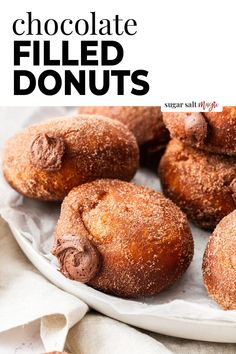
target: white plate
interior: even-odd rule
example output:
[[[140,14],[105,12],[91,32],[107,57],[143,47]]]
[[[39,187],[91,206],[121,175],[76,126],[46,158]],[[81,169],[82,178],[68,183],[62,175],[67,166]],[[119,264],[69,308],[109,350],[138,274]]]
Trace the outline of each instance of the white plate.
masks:
[[[193,320],[183,318],[169,317],[150,314],[141,310],[139,314],[135,314],[129,311],[130,300],[126,300],[116,299],[123,304],[127,305],[124,312],[124,305],[121,312],[110,302],[111,296],[109,295],[98,296],[99,292],[83,284],[67,279],[52,266],[45,257],[36,252],[31,243],[22,235],[15,228],[11,227],[13,233],[17,242],[25,254],[38,270],[54,284],[63,290],[79,298],[88,304],[92,308],[108,316],[129,324],[148,330],[159,333],[188,339],[229,343],[236,343],[236,322],[217,321]]]

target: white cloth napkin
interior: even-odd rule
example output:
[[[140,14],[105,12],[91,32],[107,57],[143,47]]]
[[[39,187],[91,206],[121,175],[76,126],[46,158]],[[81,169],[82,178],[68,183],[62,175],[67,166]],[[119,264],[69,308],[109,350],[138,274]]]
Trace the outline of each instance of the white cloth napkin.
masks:
[[[129,326],[101,315],[89,313],[75,326],[69,331],[67,342],[67,350],[72,353],[87,354],[155,354],[172,354],[166,347],[149,336],[140,332]]]
[[[39,331],[45,351],[63,351],[66,342],[67,349],[73,354],[109,354],[127,354],[132,352],[136,354],[141,354],[172,353],[160,343],[148,336],[126,325],[119,322],[100,315],[92,314],[85,316],[88,310],[88,306],[77,298],[59,289],[48,281],[31,265],[22,252],[15,241],[12,234],[7,225],[1,218],[0,220],[0,333],[16,327],[32,323],[38,319],[40,323]],[[6,354],[5,350],[1,350],[1,335],[0,337],[0,353]]]

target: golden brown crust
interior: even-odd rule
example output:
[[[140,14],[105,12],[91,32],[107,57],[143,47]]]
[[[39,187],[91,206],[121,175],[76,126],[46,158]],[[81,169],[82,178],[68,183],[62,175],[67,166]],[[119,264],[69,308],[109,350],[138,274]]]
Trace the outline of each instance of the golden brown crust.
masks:
[[[236,159],[233,157],[212,154],[186,146],[177,140],[172,140],[168,145],[166,151],[161,160],[159,167],[159,174],[164,194],[174,201],[195,223],[204,228],[213,229],[221,219],[236,208],[235,188],[236,176]]]
[[[100,114],[119,121],[126,125],[133,133],[137,140],[139,145],[142,145],[146,143],[151,143],[162,144],[168,141],[169,135],[167,130],[163,122],[161,109],[157,105],[156,107],[152,106],[144,107],[146,106],[96,106],[90,107],[84,106],[80,108],[80,113]]]
[[[236,257],[235,253],[236,245],[236,211],[234,211],[221,220],[210,238],[207,245],[203,260],[203,276],[204,282],[209,294],[223,309],[230,310],[236,310]]]
[[[88,237],[101,255],[102,264],[95,277],[87,283],[91,286],[102,291],[124,297],[135,297],[151,295],[155,294],[174,283],[187,269],[192,259],[193,251],[193,242],[190,230],[185,216],[176,205],[159,193],[144,187],[117,180],[106,180],[102,179],[82,185],[73,189],[64,200],[62,204],[61,214],[55,232],[55,245],[52,253],[56,254],[57,248],[61,246],[63,238],[67,235],[74,235],[78,237]],[[61,268],[63,268],[63,260],[59,260]],[[73,271],[74,266],[72,261],[71,267]]]
[[[99,178],[118,178],[126,180],[132,179],[138,167],[138,147],[135,138],[129,130],[122,123],[100,116],[77,115],[79,116],[72,118],[67,117],[51,120],[28,128],[12,137],[7,143],[5,149],[3,168],[5,177],[10,185],[25,196],[45,200],[62,200],[74,186]]]
[[[233,155],[236,155],[236,107],[230,107],[224,107],[222,112],[187,113],[171,113],[173,112],[163,113],[163,120],[170,132],[172,138],[176,138],[188,145],[195,147],[214,153]]]

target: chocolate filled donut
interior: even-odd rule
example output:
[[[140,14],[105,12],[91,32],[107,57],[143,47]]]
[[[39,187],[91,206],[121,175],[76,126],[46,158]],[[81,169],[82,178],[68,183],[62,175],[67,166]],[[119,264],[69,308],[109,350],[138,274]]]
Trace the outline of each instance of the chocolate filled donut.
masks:
[[[173,139],[168,145],[159,165],[159,174],[164,194],[171,199],[197,224],[201,227],[208,229],[213,229],[221,219],[236,208],[236,158],[234,157],[212,154],[187,146],[177,140]]]
[[[210,238],[207,245],[203,260],[203,279],[209,295],[224,309],[229,310],[236,310],[236,256],[235,252],[236,248],[236,210],[223,218],[217,226]]]
[[[236,155],[236,107],[229,107],[224,107],[222,112],[206,112],[198,113],[194,112],[190,113],[171,113],[173,112],[163,113],[163,119],[166,126],[169,130],[172,138],[177,138],[186,144],[209,152],[223,154]]]
[[[167,143],[169,139],[169,133],[164,124],[160,107],[146,106],[148,107],[140,106],[94,106],[90,107],[86,106],[80,108],[80,113],[100,114],[121,122],[127,126],[134,134],[140,147],[140,160],[141,164],[151,167],[155,166],[156,167]]]
[[[117,178],[131,181],[138,167],[139,154],[136,139],[126,126],[121,123],[102,116],[90,115],[79,115],[72,118],[68,117],[53,119],[30,127],[10,138],[5,147],[3,166],[4,175],[9,184],[17,191],[28,197],[51,201],[61,201],[73,187],[98,178]]]
[[[159,193],[147,188],[119,180],[102,179],[87,183],[73,189],[63,201],[59,220],[54,234],[55,240],[52,253],[57,257],[61,272],[68,278],[86,283],[91,286],[104,292],[123,297],[136,297],[153,295],[170,286],[181,277],[188,267],[192,259],[193,253],[193,241],[186,217],[176,205]]]

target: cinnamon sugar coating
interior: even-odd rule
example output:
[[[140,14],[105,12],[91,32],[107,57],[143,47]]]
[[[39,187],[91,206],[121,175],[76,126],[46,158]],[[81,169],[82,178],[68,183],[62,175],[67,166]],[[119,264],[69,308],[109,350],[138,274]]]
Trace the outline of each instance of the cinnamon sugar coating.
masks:
[[[68,117],[53,119],[30,127],[10,138],[5,147],[3,167],[5,178],[12,187],[25,196],[45,200],[62,200],[74,186],[100,178],[117,178],[125,180],[131,180],[137,170],[139,157],[137,142],[132,133],[121,123],[102,116],[88,115],[79,115],[72,118]]]
[[[154,170],[159,162],[160,158],[164,151],[166,145],[169,140],[169,133],[164,124],[160,107],[156,106],[91,106],[93,107],[83,106],[79,109],[81,113],[100,114],[121,122],[127,126],[134,134],[140,147],[140,164]]]
[[[166,141],[168,137],[168,133],[163,122],[161,109],[157,105],[156,107],[134,106],[96,106],[90,107],[86,106],[82,106],[80,109],[80,113],[99,114],[106,116],[112,119],[117,120],[126,125],[133,133],[137,140],[139,145],[152,142],[162,143]]]
[[[222,112],[182,113],[171,113],[173,112],[163,113],[163,119],[166,126],[169,130],[172,138],[176,138],[188,145],[207,151],[214,153],[233,155],[236,155],[236,107],[229,107],[224,107]]]
[[[159,167],[159,174],[164,194],[171,199],[197,224],[201,227],[208,229],[213,229],[221,219],[236,208],[236,158],[234,157],[212,154],[187,146],[177,140],[173,139],[168,145],[166,151],[161,160]]]
[[[236,210],[235,210],[220,221],[210,238],[207,245],[203,260],[203,277],[205,285],[210,296],[225,310],[236,310],[236,256],[235,252],[236,246]]]
[[[161,158],[166,148],[166,143],[162,145],[158,144],[144,144],[144,145],[140,147],[140,165],[148,168],[152,170],[156,173],[157,167],[159,164]]]
[[[62,204],[61,213],[54,235],[55,239],[53,254],[57,255],[57,250],[60,246],[61,253],[64,238],[71,234],[76,238],[87,237],[100,254],[101,260],[101,266],[95,276],[87,282],[91,286],[104,292],[123,297],[136,297],[153,295],[170,286],[181,277],[188,267],[192,259],[193,253],[193,241],[186,217],[176,205],[159,193],[144,187],[118,180],[101,179],[82,185],[73,189],[64,200]],[[75,280],[81,280],[76,277],[75,262],[71,261],[71,268],[67,261],[67,276]],[[59,258],[60,268],[64,269],[64,258]],[[70,251],[65,244],[64,251],[69,257]]]

